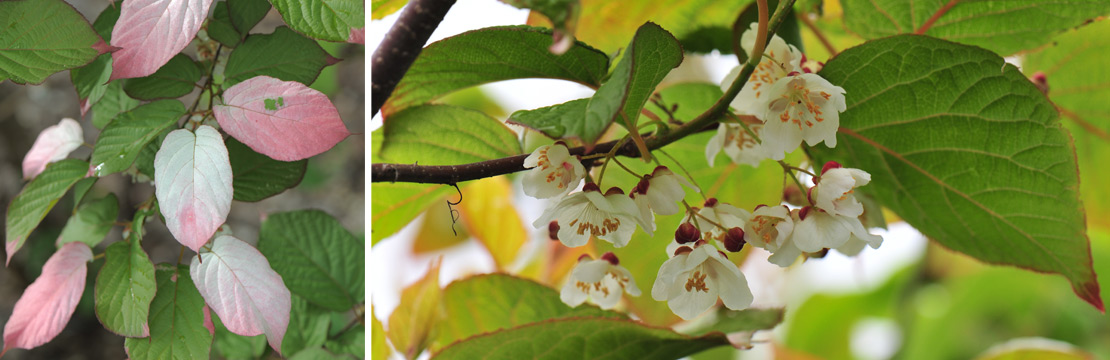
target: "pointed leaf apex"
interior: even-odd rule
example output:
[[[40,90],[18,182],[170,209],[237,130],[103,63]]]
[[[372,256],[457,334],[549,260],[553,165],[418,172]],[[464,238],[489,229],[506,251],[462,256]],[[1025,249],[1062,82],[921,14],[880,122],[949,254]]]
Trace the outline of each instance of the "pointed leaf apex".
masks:
[[[92,48],[98,51],[98,55],[102,55],[102,54],[114,52],[121,49],[120,47],[112,46],[107,43],[102,39],[96,42],[96,43],[92,45]]]
[[[331,57],[333,56],[328,55],[325,60],[325,66],[330,66],[338,63],[344,60],[340,58]]]

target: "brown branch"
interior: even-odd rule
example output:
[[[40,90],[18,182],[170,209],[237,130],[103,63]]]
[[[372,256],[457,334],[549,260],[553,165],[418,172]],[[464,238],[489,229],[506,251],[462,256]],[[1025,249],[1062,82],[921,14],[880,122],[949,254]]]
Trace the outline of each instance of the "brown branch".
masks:
[[[372,87],[372,116],[378,113],[380,109],[422,50],[425,43],[457,0],[412,0],[404,9],[394,25],[387,33],[377,49],[373,52],[371,73]]]
[[[371,164],[371,182],[400,182],[442,184],[451,184],[527,170],[523,167],[524,159],[530,154],[522,154],[514,156],[467,164],[435,166],[412,164],[395,164],[381,163]],[[714,105],[694,119],[664,134],[643,138],[649,150],[657,149],[697,132],[715,129],[715,124],[728,110],[729,105],[743,87],[762,58],[762,51],[767,42],[763,41],[755,50],[735,80]],[[773,32],[781,23],[794,1],[790,0],[781,1],[779,8],[771,19],[767,20],[766,0],[757,0],[761,7],[761,29],[768,30],[761,39],[770,39]],[[583,146],[570,149],[572,155],[586,155],[610,152],[619,141],[611,141],[596,145],[588,154]],[[643,157],[635,144],[626,141],[621,148],[616,150],[615,154],[628,157]]]
[[[924,34],[927,30],[931,28],[935,22],[949,10],[957,4],[961,0],[951,0],[939,9],[920,27],[913,33],[920,35]]]
[[[829,53],[830,58],[838,54],[837,50],[824,34],[808,16],[806,13],[798,13],[797,18],[813,32],[820,42],[826,49]]]

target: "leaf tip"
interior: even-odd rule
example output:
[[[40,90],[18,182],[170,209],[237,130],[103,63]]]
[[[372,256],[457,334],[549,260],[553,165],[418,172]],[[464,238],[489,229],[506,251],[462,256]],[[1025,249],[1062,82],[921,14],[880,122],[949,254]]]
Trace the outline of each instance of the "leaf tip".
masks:
[[[325,59],[325,66],[330,66],[338,63],[344,60],[340,58],[331,57],[333,56],[327,55]]]
[[[98,56],[103,54],[108,53],[114,52],[121,49],[120,47],[112,46],[107,43],[102,39],[100,39],[90,47],[98,51]]]

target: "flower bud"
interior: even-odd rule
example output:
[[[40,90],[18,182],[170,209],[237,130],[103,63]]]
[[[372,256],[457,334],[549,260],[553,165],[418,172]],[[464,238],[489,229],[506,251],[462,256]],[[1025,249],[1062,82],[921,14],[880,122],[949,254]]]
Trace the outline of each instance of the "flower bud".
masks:
[[[825,257],[828,253],[829,252],[829,248],[824,248],[816,252],[809,253],[805,253],[805,256],[808,258],[820,259]]]
[[[592,191],[600,192],[600,190],[599,186],[595,183],[591,182],[587,182],[583,187],[583,191],[585,192]]]
[[[719,201],[715,198],[708,198],[704,203],[704,207],[710,208],[715,206],[718,202]]]
[[[674,251],[674,255],[676,256],[683,253],[688,253],[694,250],[690,247],[686,246],[680,246]]]
[[[806,195],[797,185],[793,184],[789,184],[783,191],[783,201],[795,206],[803,206],[808,204],[807,200]]]
[[[675,240],[680,244],[684,244],[697,241],[700,239],[701,235],[700,231],[691,223],[687,222],[680,225],[675,233]]]
[[[588,254],[581,254],[577,260],[579,262],[585,261],[592,260],[592,257]]]
[[[549,224],[548,228],[549,234],[549,239],[552,240],[558,240],[558,234],[560,227],[556,221],[551,221]]]
[[[741,251],[746,243],[744,239],[744,232],[741,228],[737,227],[733,227],[726,232],[723,243],[726,249],[731,252],[737,252]]]
[[[613,265],[619,265],[619,260],[616,256],[616,255],[611,252],[607,252],[601,256],[601,259],[607,261]]]

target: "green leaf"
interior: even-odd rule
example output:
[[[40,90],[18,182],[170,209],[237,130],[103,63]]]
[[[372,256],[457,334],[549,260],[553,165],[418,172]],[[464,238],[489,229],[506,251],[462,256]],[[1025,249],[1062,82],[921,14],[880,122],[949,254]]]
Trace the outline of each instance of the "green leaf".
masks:
[[[330,322],[329,314],[323,309],[310,304],[303,297],[294,295],[292,299],[292,305],[289,323],[281,345],[282,354],[296,354],[303,349],[318,348],[324,345],[327,339]]]
[[[726,346],[731,344],[723,333],[714,333],[697,337],[686,336],[665,328],[652,327],[631,320],[598,318],[567,318],[542,321],[472,337],[447,347],[432,358],[437,360],[450,359],[523,359],[546,358],[555,359],[676,359],[718,346]]]
[[[364,27],[364,15],[363,2],[355,0],[271,0],[271,2],[281,15],[286,24],[298,32],[315,39],[339,42],[348,41],[351,29]]]
[[[97,17],[92,24],[94,31],[105,41],[111,43],[112,31],[121,13],[121,6],[107,6]]]
[[[409,2],[406,0],[371,0],[371,20],[379,20],[398,11]]]
[[[325,344],[326,349],[338,354],[350,354],[355,356],[360,359],[364,358],[366,349],[365,342],[365,327],[361,326],[355,326],[342,334],[337,339],[331,340],[327,340]],[[374,336],[381,336],[384,340],[384,330],[380,327],[376,327]],[[374,343],[372,351],[378,353],[377,343]]]
[[[254,202],[279,194],[299,184],[303,178],[307,167],[308,159],[291,162],[278,161],[254,151],[229,135],[225,140],[233,173],[234,199],[239,201]]]
[[[751,308],[738,311],[728,310],[722,307],[718,309],[716,322],[707,328],[702,329],[697,332],[702,334],[714,331],[723,333],[746,332],[771,329],[783,322],[785,310],[781,308],[773,309],[761,309]]]
[[[425,105],[407,109],[391,116],[384,126],[384,141],[377,155],[388,162],[427,165],[455,165],[507,157],[521,153],[520,145],[515,135],[507,126],[483,113],[465,108],[446,105]]]
[[[626,319],[623,314],[602,310],[592,305],[583,305],[572,308],[562,302],[558,291],[533,281],[504,274],[484,274],[453,282],[444,289],[443,301],[446,309],[448,321],[441,324],[436,346],[431,347],[434,351],[458,341],[472,336],[550,319],[580,317]]]
[[[345,354],[334,354],[320,347],[316,347],[312,348],[307,348],[294,354],[288,359],[293,360],[341,360],[354,359],[351,355]]]
[[[70,70],[71,81],[74,85],[76,89],[82,111],[86,110],[101,99],[107,91],[112,68],[112,59],[110,54],[103,54],[87,65]]]
[[[225,71],[225,88],[256,76],[265,75],[287,81],[296,81],[307,85],[313,83],[323,68],[338,61],[332,57],[315,42],[283,26],[276,29],[270,34],[257,34],[249,36],[240,47],[231,52]]]
[[[149,76],[127,80],[124,86],[124,90],[130,97],[141,100],[150,100],[166,98],[177,98],[188,94],[193,91],[205,71],[188,56],[183,54],[177,54],[154,73]]]
[[[1004,55],[1035,48],[1050,41],[1053,36],[1067,29],[1078,26],[1093,18],[1110,13],[1110,3],[1101,1],[1067,0],[1048,2],[1002,1],[968,1],[956,2],[948,0],[907,1],[897,0],[843,0],[842,4],[846,28],[867,39],[874,39],[893,35],[914,33],[925,25],[930,18],[939,16],[923,34],[982,47]]]
[[[143,250],[138,239],[130,242],[122,241],[114,243],[105,250],[106,261],[96,277],[95,294],[95,305],[96,315],[106,329],[122,336],[137,338],[145,337],[150,335],[148,324],[149,311],[156,292],[154,265]]]
[[[386,360],[392,355],[392,350],[386,339],[384,327],[374,314],[372,307],[371,310],[368,314],[372,319],[372,344],[371,349],[372,353],[371,358],[373,360]]]
[[[150,316],[149,320],[150,338],[125,338],[125,346],[130,359],[180,359],[184,360],[208,358],[213,337],[204,326],[204,315],[203,310],[205,303],[191,279],[187,266],[175,266],[167,264],[159,264],[156,268],[157,292],[150,306]]]
[[[232,48],[237,47],[242,37],[236,28],[232,25],[228,9],[228,5],[226,1],[218,1],[213,6],[213,12],[206,29],[208,36],[224,45]]]
[[[244,336],[232,333],[223,324],[215,312],[210,312],[211,317],[215,330],[215,335],[213,345],[214,350],[223,357],[228,360],[251,360],[259,358],[267,348],[267,342],[264,334],[253,336]]]
[[[79,180],[73,187],[74,191],[73,202],[73,211],[76,212],[79,206],[85,197],[99,178],[93,177],[90,177]]]
[[[67,222],[57,242],[57,247],[69,242],[84,242],[92,249],[103,240],[114,225],[119,213],[118,200],[114,194],[110,193],[105,197],[83,203],[77,208],[75,213]]]
[[[576,32],[578,39],[595,47],[606,53],[614,53],[623,48],[639,26],[649,21],[659,24],[678,38],[687,38],[689,34],[699,29],[712,27],[729,28],[743,8],[753,2],[748,0],[734,1],[676,1],[668,2],[646,1],[625,1],[618,4],[610,0],[580,0],[583,16],[579,17]],[[528,24],[533,24],[532,18]]]
[[[127,96],[123,89],[123,85],[127,80],[116,80],[108,84],[101,99],[91,106],[92,114],[92,124],[98,129],[102,129],[110,122],[121,113],[131,110],[139,106],[141,102]]]
[[[538,13],[546,17],[553,25],[552,27],[558,32],[567,36],[574,36],[576,24],[577,24],[581,7],[578,0],[501,0],[502,2],[520,9],[530,9],[533,14]]]
[[[60,0],[40,0],[38,1],[8,1],[0,2],[0,53],[0,81],[9,80],[21,84],[40,84],[50,75],[63,70],[76,68],[88,64],[106,51],[107,47],[83,16],[70,5]]]
[[[647,23],[638,30],[625,55],[616,66],[611,76],[588,101],[581,99],[562,104],[530,111],[517,112],[512,115],[510,121],[542,131],[546,134],[562,132],[561,138],[576,138],[582,140],[588,148],[592,146],[614,120],[627,127],[639,118],[639,113],[663,77],[682,62],[682,48],[674,37],[654,23]]]
[[[364,243],[350,233],[336,220],[328,214],[318,210],[302,210],[269,215],[262,224],[259,235],[258,248],[266,257],[274,270],[280,274],[289,290],[316,305],[336,311],[345,311],[364,300]]]
[[[128,169],[132,165],[139,154],[148,143],[169,127],[176,124],[179,118],[186,113],[184,106],[179,100],[158,100],[135,108],[119,115],[106,126],[97,139],[91,159],[96,176],[100,177]]]
[[[542,78],[567,80],[595,88],[599,86],[608,69],[609,59],[606,54],[580,42],[562,55],[554,55],[547,50],[552,40],[551,30],[524,26],[509,26],[488,28],[471,31],[441,40],[427,46],[406,73],[382,108],[384,115],[394,114],[406,108],[424,103],[460,89],[497,81],[527,78]]]
[[[226,0],[227,6],[230,16],[231,23],[241,36],[246,36],[255,25],[262,20],[272,7],[268,0]]]
[[[1006,65],[1001,57],[986,50],[922,36],[898,36],[869,42],[843,52],[826,65],[820,74],[847,91],[847,111],[841,114],[841,142],[833,151],[822,146],[809,149],[820,163],[831,160],[872,173],[872,184],[861,189],[935,241],[951,249],[989,263],[1011,265],[1041,272],[1059,273],[1068,279],[1079,296],[1101,309],[1084,222],[1084,212],[1078,198],[1078,177],[1075,155],[1069,136],[1060,126],[1054,106],[1014,66]]]
[[[1030,359],[1049,360],[1088,360],[1096,358],[1090,353],[1078,348],[1071,344],[1057,340],[1045,338],[1019,338],[995,346],[974,360],[1026,360]]]
[[[160,148],[163,141],[173,129],[173,126],[164,130],[144,147],[136,158],[134,164],[137,171],[152,181],[155,171],[154,166],[154,162],[157,152]]]
[[[12,256],[23,244],[32,231],[68,190],[88,173],[89,164],[83,161],[75,159],[68,159],[48,164],[45,170],[33,179],[17,194],[8,207],[6,215],[6,245],[8,262]]]
[[[1110,154],[1106,145],[1110,138],[1110,102],[1105,100],[1110,97],[1110,73],[1104,65],[1106,56],[1105,48],[1110,47],[1110,21],[1098,21],[1056,37],[1051,45],[1038,52],[1025,55],[1022,68],[1027,77],[1041,71],[1046,77],[1049,87],[1048,95],[1054,104],[1059,107],[1074,139],[1080,168],[1080,191],[1085,199],[1110,199],[1110,188],[1104,185],[1110,182],[1110,173],[1103,164],[1110,160]],[[1084,202],[1087,212],[1088,225],[1110,228],[1110,201],[1089,200]]]
[[[374,195],[371,199],[371,236],[372,246],[382,239],[395,233],[405,226],[436,201],[455,189],[449,186],[408,183],[372,183],[371,188]]]

